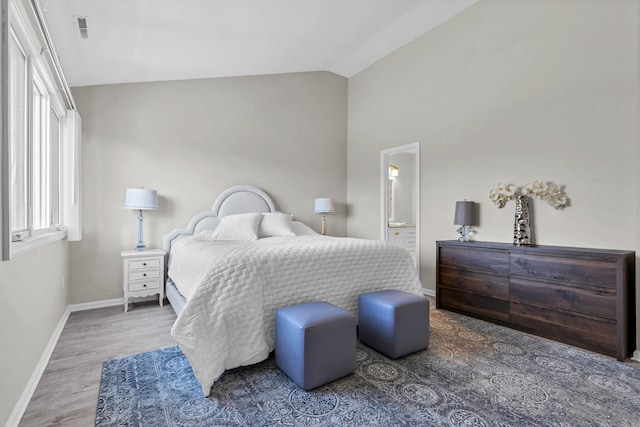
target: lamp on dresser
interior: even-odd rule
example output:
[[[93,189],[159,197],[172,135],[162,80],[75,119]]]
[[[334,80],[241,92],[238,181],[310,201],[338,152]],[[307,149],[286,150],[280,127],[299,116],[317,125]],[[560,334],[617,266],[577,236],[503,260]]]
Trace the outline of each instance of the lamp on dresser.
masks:
[[[325,221],[326,223],[326,213],[332,213],[335,211],[334,207],[334,203],[332,198],[315,198],[315,205],[314,212],[322,214],[322,222],[321,231],[322,235],[326,235]]]
[[[470,226],[477,225],[476,207],[476,203],[472,201],[457,201],[456,204],[454,220],[454,225],[460,225],[457,231],[461,236],[457,239],[461,242],[467,242],[471,241],[471,235],[472,230]]]
[[[138,221],[138,242],[135,248],[138,251],[146,251],[147,248],[143,241],[143,210],[158,210],[158,202],[157,191],[143,188],[128,188],[126,192],[125,209],[134,209],[139,210]]]

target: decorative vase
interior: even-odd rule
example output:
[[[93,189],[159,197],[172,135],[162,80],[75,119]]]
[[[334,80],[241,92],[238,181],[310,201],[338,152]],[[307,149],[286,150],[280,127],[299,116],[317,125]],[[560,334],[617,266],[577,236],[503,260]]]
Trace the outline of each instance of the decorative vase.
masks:
[[[516,207],[515,210],[514,233],[514,244],[518,246],[531,244],[530,235],[529,209],[528,205],[529,197],[516,194],[514,197]]]

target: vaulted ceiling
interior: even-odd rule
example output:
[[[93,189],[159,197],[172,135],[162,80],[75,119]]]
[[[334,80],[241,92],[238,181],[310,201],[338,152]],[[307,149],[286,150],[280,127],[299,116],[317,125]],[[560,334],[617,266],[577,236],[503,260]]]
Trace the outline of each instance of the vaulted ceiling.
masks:
[[[79,86],[130,82],[172,80],[326,70],[348,77],[352,76],[389,53],[435,27],[471,5],[478,0],[40,0],[55,47],[70,86]],[[86,38],[81,35],[78,17],[86,23]]]

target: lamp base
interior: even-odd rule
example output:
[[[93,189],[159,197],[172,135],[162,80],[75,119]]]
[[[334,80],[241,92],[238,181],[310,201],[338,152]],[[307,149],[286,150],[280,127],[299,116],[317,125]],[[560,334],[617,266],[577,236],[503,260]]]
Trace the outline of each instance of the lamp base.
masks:
[[[138,223],[138,237],[139,239],[136,247],[135,248],[136,251],[145,251],[148,249],[144,243],[143,240],[143,216],[142,209],[139,210]]]
[[[470,226],[463,225],[457,229],[457,231],[460,235],[461,236],[457,239],[461,242],[470,242],[471,240],[471,234],[473,230],[472,230]]]
[[[134,249],[137,251],[144,251],[148,250],[147,246],[141,241],[140,240]]]

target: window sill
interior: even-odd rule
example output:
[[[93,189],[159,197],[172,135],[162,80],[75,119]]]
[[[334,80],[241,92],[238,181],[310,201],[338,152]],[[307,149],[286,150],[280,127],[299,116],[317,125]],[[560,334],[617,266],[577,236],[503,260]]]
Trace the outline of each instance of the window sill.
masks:
[[[11,242],[11,258],[30,251],[55,241],[61,240],[67,237],[67,230],[60,230],[37,235],[35,236],[29,237],[21,241]]]

